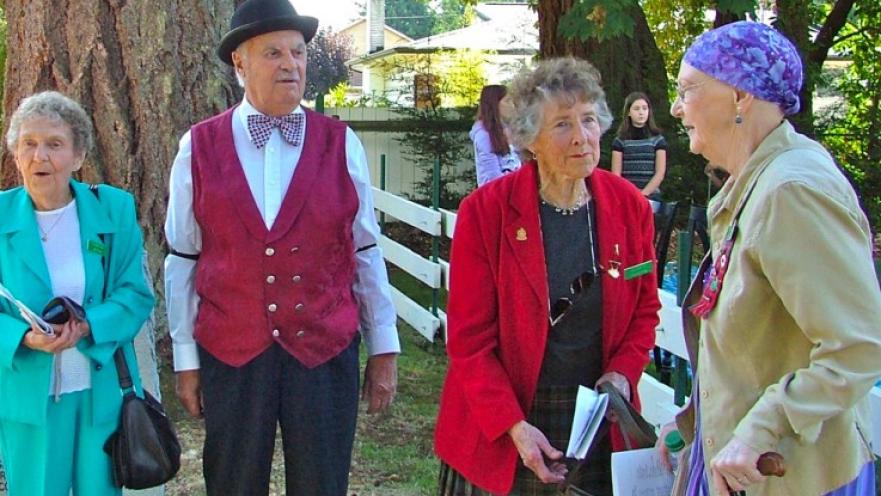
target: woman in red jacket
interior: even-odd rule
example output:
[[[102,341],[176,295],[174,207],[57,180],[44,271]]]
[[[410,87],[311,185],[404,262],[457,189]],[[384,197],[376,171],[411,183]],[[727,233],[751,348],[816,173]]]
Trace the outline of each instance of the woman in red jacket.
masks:
[[[654,270],[653,221],[649,205],[631,183],[598,168],[601,135],[612,123],[597,71],[587,62],[564,58],[541,61],[534,70],[522,73],[512,84],[504,112],[515,146],[533,156],[517,171],[474,191],[460,205],[452,252],[448,339],[449,369],[442,395],[435,440],[437,454],[443,462],[439,488],[442,495],[553,494],[574,462],[564,458],[578,386],[609,382],[636,403],[636,386],[653,346],[659,304]],[[613,430],[612,439],[601,442],[589,459],[578,485],[594,494],[610,494],[610,450],[619,446],[620,434]]]

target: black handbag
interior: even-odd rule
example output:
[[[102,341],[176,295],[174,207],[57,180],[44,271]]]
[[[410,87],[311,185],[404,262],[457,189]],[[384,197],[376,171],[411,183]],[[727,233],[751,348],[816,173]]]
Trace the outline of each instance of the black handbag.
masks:
[[[613,386],[609,383],[603,383],[597,387],[599,392],[608,394],[609,400],[609,409],[616,414],[620,430],[627,450],[652,447],[658,440],[653,426],[647,422],[626,398]],[[578,480],[578,475],[599,440],[607,434],[609,429],[609,422],[604,419],[598,432],[586,456],[567,477],[560,487],[560,493],[566,496],[592,496],[590,493],[576,486],[573,481]]]
[[[160,403],[148,392],[144,389],[144,398],[138,397],[134,391],[130,374],[121,349],[117,349],[114,355],[114,360],[118,371],[120,387],[124,392],[119,428],[105,443],[104,450],[111,457],[113,481],[117,486],[132,489],[143,489],[161,485],[175,476],[180,467],[181,448],[171,422]]]

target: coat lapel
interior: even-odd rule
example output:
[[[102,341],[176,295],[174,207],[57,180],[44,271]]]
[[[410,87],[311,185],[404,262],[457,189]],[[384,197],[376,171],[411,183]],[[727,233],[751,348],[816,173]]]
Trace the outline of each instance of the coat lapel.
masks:
[[[323,150],[314,150],[318,147],[325,147],[331,144],[332,140],[316,139],[308,139],[308,135],[304,135],[302,154],[295,170],[286,194],[279,211],[279,215],[271,229],[267,241],[272,242],[287,234],[309,197],[314,183],[319,173],[321,167],[320,158],[334,155]],[[324,131],[317,126],[321,125],[313,119],[310,111],[305,111],[306,127],[306,133],[321,136]]]
[[[24,264],[45,287],[51,290],[51,281],[40,241],[39,233],[33,203],[25,189],[21,188],[16,194],[12,202],[12,208],[10,212],[5,213],[4,222],[0,223],[0,234],[8,235],[11,249],[18,253]]]
[[[538,207],[537,171],[535,163],[524,164],[523,170],[517,174],[515,183],[511,190],[509,201],[512,211],[510,216],[504,224],[504,235],[517,263],[523,272],[537,299],[548,305],[549,291],[548,286],[544,251]]]
[[[624,227],[620,221],[620,215],[615,214],[620,211],[618,198],[610,189],[605,175],[610,173],[597,169],[588,177],[588,184],[593,198],[596,211],[598,251],[597,255],[604,302],[603,309],[603,324],[605,329],[614,329],[614,322],[616,314],[616,305],[619,300],[619,291],[623,286],[619,283],[623,278],[623,250],[626,245]],[[611,262],[619,262],[618,270],[620,274],[618,278],[612,277],[608,271],[615,264]]]
[[[85,295],[101,295],[104,285],[104,258],[109,259],[112,236],[116,229],[100,199],[100,191],[98,196],[89,190],[89,186],[72,180],[72,187],[77,203],[77,213],[79,220],[84,268],[86,277]]]

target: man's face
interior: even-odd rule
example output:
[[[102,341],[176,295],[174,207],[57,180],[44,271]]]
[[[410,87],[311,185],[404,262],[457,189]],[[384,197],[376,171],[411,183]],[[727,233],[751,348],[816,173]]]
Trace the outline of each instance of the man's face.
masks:
[[[299,31],[287,30],[272,32],[257,36],[242,43],[232,54],[235,69],[244,81],[245,94],[251,104],[262,113],[272,116],[286,115],[299,105],[304,93],[307,56],[306,44],[303,36]]]

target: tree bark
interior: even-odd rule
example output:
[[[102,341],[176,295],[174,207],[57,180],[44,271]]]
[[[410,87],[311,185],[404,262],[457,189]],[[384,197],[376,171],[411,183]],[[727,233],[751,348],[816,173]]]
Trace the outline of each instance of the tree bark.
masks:
[[[5,0],[8,29],[8,55],[5,78],[3,131],[5,135],[10,116],[22,98],[41,90],[55,89],[79,101],[94,120],[96,144],[79,175],[86,182],[107,182],[134,193],[160,305],[163,293],[161,271],[165,251],[163,229],[167,200],[168,173],[181,136],[193,123],[227,108],[240,94],[230,69],[213,54],[239,0]],[[8,188],[20,180],[10,153],[5,149],[0,160],[0,186]]]
[[[627,93],[641,91],[647,94],[653,103],[655,121],[663,128],[672,128],[672,121],[667,111],[670,107],[667,91],[668,81],[662,52],[658,49],[642,8],[637,5],[631,8],[630,14],[635,23],[634,31],[631,37],[621,36],[601,41],[590,39],[585,41],[564,38],[557,30],[560,20],[572,7],[576,0],[559,0],[555,1],[540,1],[537,6],[540,42],[540,56],[544,58],[560,56],[573,56],[590,61],[600,72],[603,78],[603,86],[612,113],[618,119]]]

